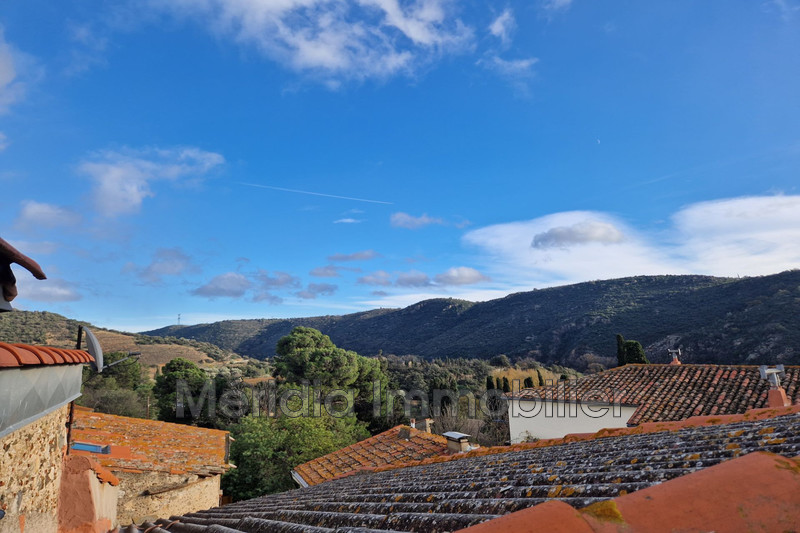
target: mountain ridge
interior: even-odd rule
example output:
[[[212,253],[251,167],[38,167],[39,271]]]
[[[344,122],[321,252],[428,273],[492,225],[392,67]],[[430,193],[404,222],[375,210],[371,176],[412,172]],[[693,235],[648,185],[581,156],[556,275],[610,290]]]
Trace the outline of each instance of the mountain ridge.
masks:
[[[695,275],[641,276],[588,282],[516,293],[484,303],[442,298],[422,301],[401,309],[377,309],[350,314],[286,319],[233,320],[190,326],[169,326],[147,332],[143,335],[183,337],[218,345],[222,348],[261,359],[273,356],[277,340],[296,326],[313,327],[330,336],[337,345],[367,355],[389,353],[427,357],[471,357],[488,358],[502,353],[515,357],[531,357],[547,364],[558,364],[583,370],[616,365],[615,333],[643,342],[651,362],[667,362],[667,348],[682,347],[684,362],[757,364],[800,363],[800,269],[767,276],[730,278]]]

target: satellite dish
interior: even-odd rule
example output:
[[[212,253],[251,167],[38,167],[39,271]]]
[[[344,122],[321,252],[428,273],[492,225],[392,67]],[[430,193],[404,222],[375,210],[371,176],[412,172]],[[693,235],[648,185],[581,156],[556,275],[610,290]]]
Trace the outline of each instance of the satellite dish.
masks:
[[[78,334],[77,349],[81,349],[82,334],[85,333],[86,339],[87,351],[94,358],[94,362],[92,364],[93,369],[99,373],[101,373],[104,367],[103,356],[103,351],[95,335],[87,328],[83,326],[79,326]]]

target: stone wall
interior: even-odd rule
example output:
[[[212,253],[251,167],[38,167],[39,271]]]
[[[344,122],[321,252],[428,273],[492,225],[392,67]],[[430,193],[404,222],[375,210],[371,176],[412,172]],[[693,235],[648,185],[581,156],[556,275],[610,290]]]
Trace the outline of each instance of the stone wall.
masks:
[[[118,471],[112,471],[120,479],[120,490],[117,511],[117,520],[120,525],[139,524],[146,519],[150,520],[203,510],[219,505],[220,475],[203,478],[193,475],[178,475],[159,472],[148,472],[138,473]],[[147,491],[164,491],[151,495],[142,494]]]
[[[64,406],[7,435],[0,439],[0,509],[5,510],[5,517],[0,520],[0,533],[20,533],[24,531],[40,533],[56,532],[58,528],[58,505],[63,457],[66,447],[67,431],[66,426],[70,406]]]

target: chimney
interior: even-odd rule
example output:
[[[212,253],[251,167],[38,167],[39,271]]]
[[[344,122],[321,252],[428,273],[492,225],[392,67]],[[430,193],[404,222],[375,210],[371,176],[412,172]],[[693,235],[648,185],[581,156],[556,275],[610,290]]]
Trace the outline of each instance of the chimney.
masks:
[[[430,433],[432,433],[432,425],[434,424],[434,420],[430,418],[426,418],[420,422],[418,429],[423,432]]]
[[[679,359],[681,352],[680,348],[676,349],[668,349],[668,353],[672,356],[672,361],[668,364],[673,365],[680,365],[682,364],[680,360]]]
[[[469,435],[454,431],[450,431],[443,434],[443,435],[447,440],[448,451],[452,453],[459,453],[468,451],[472,449],[472,447],[469,442]]]
[[[791,405],[784,389],[780,383],[781,377],[785,377],[784,366],[780,364],[773,368],[770,368],[765,365],[761,365],[760,370],[761,378],[769,381],[770,385],[770,389],[768,395],[768,407],[785,407]]]
[[[411,418],[409,422],[410,427],[412,428],[416,428],[416,420],[415,418]]]

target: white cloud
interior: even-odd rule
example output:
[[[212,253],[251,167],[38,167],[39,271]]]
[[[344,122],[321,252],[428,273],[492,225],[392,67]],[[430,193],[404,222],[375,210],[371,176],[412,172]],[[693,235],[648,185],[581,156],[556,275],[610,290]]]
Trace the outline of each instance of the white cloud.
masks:
[[[20,212],[15,222],[15,227],[22,231],[29,231],[39,228],[63,228],[75,226],[80,223],[81,219],[80,215],[66,208],[51,204],[28,200],[30,201],[23,201]]]
[[[347,254],[343,254],[339,253],[328,256],[327,260],[334,262],[365,261],[380,257],[379,253],[371,249]]]
[[[698,203],[686,207],[675,214],[672,219],[676,230],[674,241],[677,245],[675,252],[692,271],[710,273],[727,276],[768,274],[800,267],[800,196],[763,196],[731,199]]]
[[[210,298],[223,297],[236,298],[240,298],[252,287],[253,283],[243,275],[236,272],[228,272],[214,277],[208,283],[193,290],[191,294]]]
[[[82,296],[76,289],[74,284],[64,280],[55,278],[57,279],[38,280],[20,279],[18,284],[20,299],[42,302],[68,302],[81,300]]]
[[[181,147],[166,149],[150,148],[141,150],[105,151],[97,152],[79,165],[79,172],[87,176],[94,182],[93,199],[96,209],[105,217],[115,217],[138,212],[145,198],[155,196],[150,185],[156,181],[168,181],[173,182],[183,179],[197,179],[225,162],[222,155],[192,147]]]
[[[623,232],[609,222],[586,220],[570,226],[561,226],[552,228],[544,232],[534,235],[531,245],[535,248],[545,249],[550,248],[567,248],[572,245],[593,243],[610,244],[616,244],[626,240]]]
[[[0,115],[8,112],[10,107],[23,99],[30,85],[36,82],[43,76],[43,72],[34,59],[29,55],[21,52],[5,41],[3,28],[0,24]]]
[[[597,212],[564,212],[525,221],[494,225],[470,231],[463,238],[464,243],[479,248],[483,253],[486,266],[495,280],[507,285],[509,291],[544,286],[638,275],[671,274],[704,274],[722,276],[763,275],[800,267],[800,196],[758,196],[703,202],[686,206],[675,213],[668,228],[653,234],[637,232],[611,215]]]
[[[434,279],[439,285],[465,285],[474,284],[489,280],[489,278],[473,268],[462,266],[460,267],[454,267],[449,269],[443,273],[436,275]]]
[[[178,247],[172,248],[159,248],[153,255],[151,262],[146,267],[140,268],[134,265],[125,268],[134,272],[144,282],[150,284],[159,284],[164,276],[179,276],[189,272],[196,272],[200,269],[193,263],[191,258]]]
[[[391,285],[391,276],[388,272],[381,270],[369,274],[361,277],[356,281],[361,284],[377,286],[387,286]]]
[[[399,273],[394,284],[399,287],[423,287],[431,285],[431,280],[428,275],[420,271],[412,270],[413,271]]]
[[[270,276],[268,271],[260,270],[255,277],[263,289],[268,290],[298,287],[300,286],[300,279],[286,272],[275,271],[273,276]]]
[[[7,136],[2,132],[0,132],[0,152],[4,151],[9,145],[9,142]]]
[[[403,212],[398,212],[391,215],[390,220],[391,226],[396,227],[410,229],[418,229],[425,226],[435,224],[440,225],[444,224],[443,219],[431,217],[426,214],[416,217]]]
[[[580,281],[644,274],[682,273],[686,270],[667,254],[648,243],[622,222],[604,213],[585,211],[578,211],[553,214],[527,221],[494,225],[474,230],[465,234],[463,241],[482,250],[493,278],[513,283],[519,287],[541,286]],[[554,247],[532,247],[532,239],[538,235],[555,235],[551,231],[557,228],[603,227],[607,224],[626,236],[625,240],[612,245],[605,242],[587,241]],[[576,238],[573,230],[571,237]]]
[[[295,295],[302,299],[314,299],[318,296],[323,295],[328,296],[332,295],[337,291],[338,287],[337,285],[324,283],[309,283],[306,290],[297,292]]]
[[[284,0],[277,1],[247,0],[150,0],[151,5],[181,17],[187,16],[199,19],[218,35],[231,37],[239,43],[253,46],[265,55],[297,71],[315,74],[332,87],[336,87],[344,80],[353,79],[384,78],[392,75],[413,73],[418,66],[445,54],[458,53],[470,47],[473,33],[454,13],[455,3],[448,0]]]
[[[332,277],[341,277],[341,270],[354,271],[359,271],[362,269],[356,268],[352,268],[342,267],[334,265],[326,265],[326,266],[314,268],[309,272],[310,276],[331,278]]]
[[[492,35],[500,39],[502,43],[506,45],[510,43],[512,34],[516,28],[516,22],[512,10],[507,8],[490,24],[488,29]]]
[[[335,224],[355,224],[363,222],[363,220],[361,219],[347,218],[342,218],[334,221]]]

